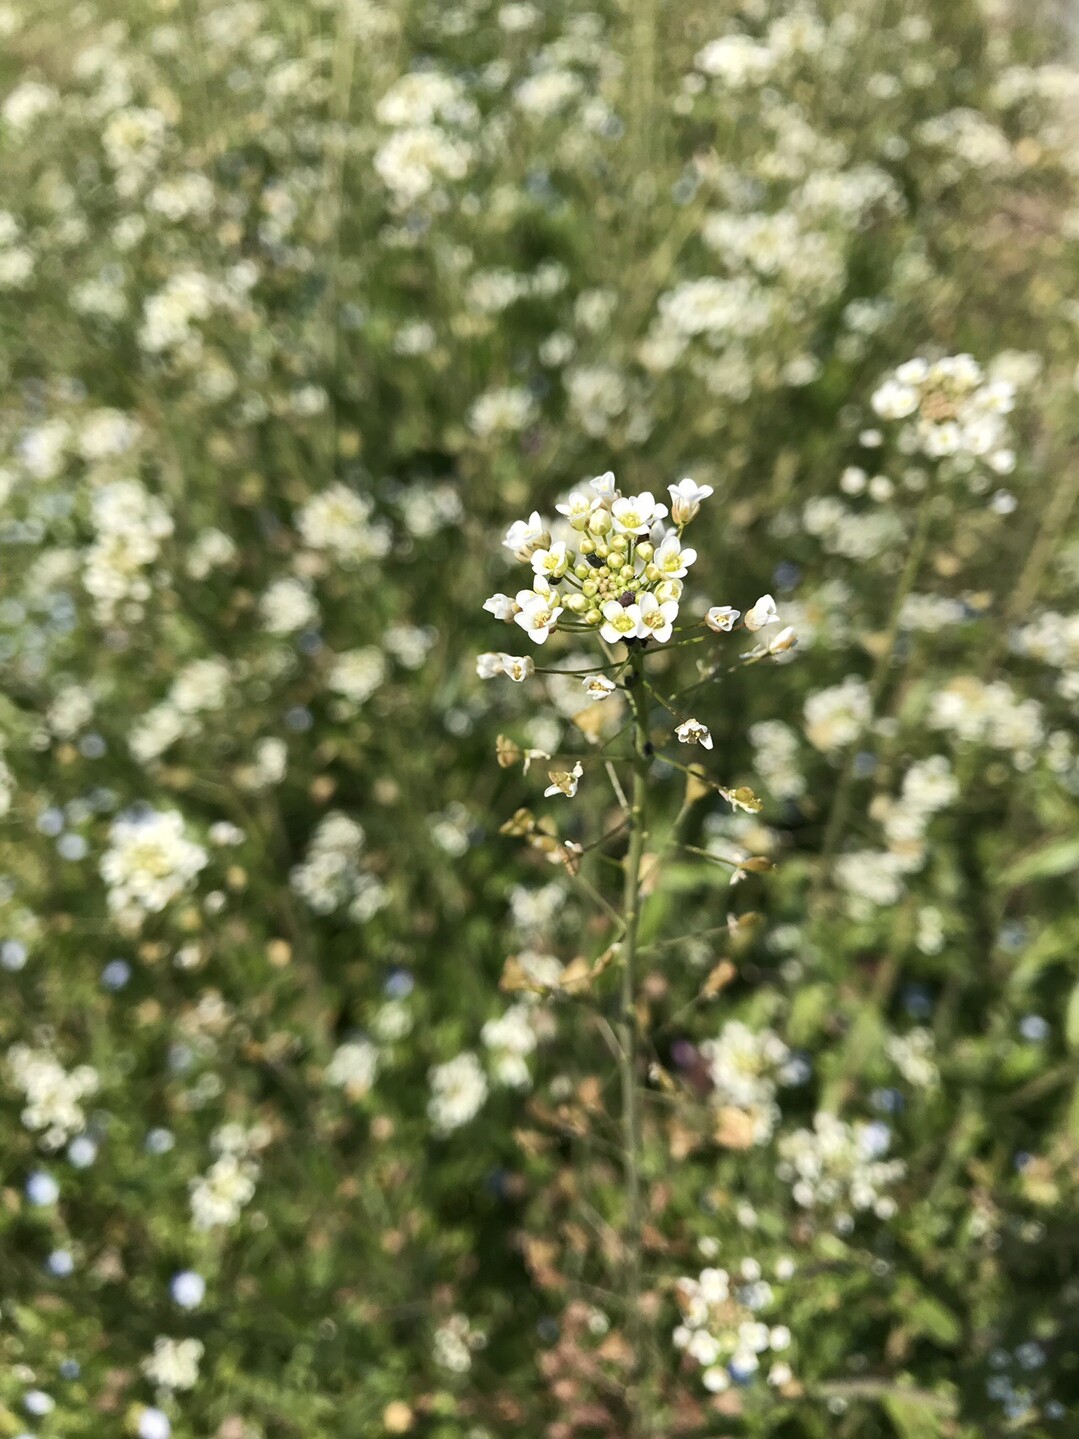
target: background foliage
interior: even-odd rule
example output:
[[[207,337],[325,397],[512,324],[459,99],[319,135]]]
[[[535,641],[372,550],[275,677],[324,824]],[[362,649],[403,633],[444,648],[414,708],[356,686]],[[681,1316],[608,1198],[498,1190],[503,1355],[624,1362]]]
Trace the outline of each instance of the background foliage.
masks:
[[[1079,693],[1076,374],[1079,81],[1049,20],[958,0],[574,4],[233,0],[2,4],[0,283],[0,577],[3,1136],[0,1433],[347,1437],[621,1433],[625,1348],[614,1275],[621,1191],[610,1145],[612,1069],[592,1010],[555,996],[491,1030],[521,999],[499,987],[508,956],[546,969],[602,949],[603,920],[582,883],[499,827],[526,803],[574,839],[608,811],[601,775],[570,806],[540,799],[541,777],[495,765],[495,739],[586,752],[599,722],[574,685],[482,683],[473,658],[499,641],[482,599],[508,582],[498,540],[509,522],[609,468],[628,493],[691,476],[716,490],[696,527],[698,611],[771,591],[801,640],[789,662],[739,671],[696,703],[715,738],[712,770],[765,798],[755,817],[700,799],[689,822],[696,848],[768,855],[777,867],[734,888],[707,860],[668,857],[654,867],[643,1004],[654,1053],[646,1084],[648,1312],[668,1434],[805,1436],[1066,1435],[1079,1407],[1076,1355],[1079,1026],[1075,716]],[[871,409],[880,378],[911,356],[964,353],[1016,388],[1013,471],[934,479]],[[789,1380],[743,1377],[715,1396],[672,1343],[678,1278],[710,1261],[775,1282],[766,1322],[790,1328]],[[880,1206],[794,1198],[782,1147],[821,1112],[863,1126],[901,1169]],[[787,1053],[776,1081],[749,1044],[762,1105],[721,1102],[710,1066],[737,1022]],[[150,811],[179,815],[143,904],[123,891],[123,824]],[[469,1122],[441,1123],[430,1071],[464,1054],[478,1056],[461,1104]],[[932,759],[945,801],[911,821],[907,775]],[[668,822],[681,806],[685,778],[660,765],[653,778]],[[227,1189],[223,1223],[198,1224],[208,1172]],[[159,1339],[199,1341],[180,1355],[143,1369]]]

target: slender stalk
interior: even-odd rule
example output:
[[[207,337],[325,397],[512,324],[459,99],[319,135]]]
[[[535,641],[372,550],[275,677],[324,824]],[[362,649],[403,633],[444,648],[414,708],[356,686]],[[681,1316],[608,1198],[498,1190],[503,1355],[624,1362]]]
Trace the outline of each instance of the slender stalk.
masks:
[[[641,869],[648,833],[647,795],[650,745],[642,653],[634,648],[625,682],[634,718],[634,751],[629,819],[630,842],[624,870],[621,995],[618,1027],[626,1220],[624,1240],[624,1282],[628,1338],[633,1351],[632,1383],[627,1387],[631,1439],[650,1434],[642,1381],[642,1361],[646,1335],[641,1313],[642,1221],[641,1173],[642,1137],[637,1075],[640,1039],[636,1000],[641,902]]]

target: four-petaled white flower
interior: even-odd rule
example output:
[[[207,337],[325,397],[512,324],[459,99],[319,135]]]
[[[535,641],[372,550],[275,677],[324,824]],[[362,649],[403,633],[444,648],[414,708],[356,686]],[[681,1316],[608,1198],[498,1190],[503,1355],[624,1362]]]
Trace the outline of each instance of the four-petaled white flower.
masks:
[[[616,492],[615,477],[613,471],[607,471],[591,480],[589,485],[596,493],[602,505],[614,500]]]
[[[605,676],[596,674],[587,677],[581,682],[589,698],[597,702],[607,699],[617,688],[616,684]]]
[[[504,673],[504,668],[501,654],[494,652],[485,652],[477,655],[476,666],[476,673],[480,679],[493,679]]]
[[[678,725],[675,732],[679,742],[687,744],[699,744],[704,748],[710,750],[713,746],[713,741],[709,729],[704,725],[695,719],[689,718]]]
[[[574,797],[577,792],[579,781],[583,774],[583,770],[580,760],[574,764],[573,771],[547,771],[551,783],[544,792],[544,797],[560,794],[570,798]]]
[[[570,492],[565,503],[556,505],[556,511],[566,517],[574,528],[583,528],[591,512],[601,503],[597,496],[590,496],[579,491]]]
[[[499,656],[503,672],[513,681],[519,683],[535,675],[535,665],[533,659],[529,656],[515,656],[502,652]]]
[[[602,607],[604,622],[600,630],[601,636],[608,644],[637,637],[641,616],[640,604],[634,603],[624,606],[617,600],[607,600]]]
[[[564,576],[569,566],[569,555],[565,541],[559,541],[547,547],[535,550],[530,557],[533,570],[539,576],[556,581]]]
[[[504,547],[511,551],[515,556],[523,560],[527,560],[536,549],[543,548],[550,544],[550,536],[538,512],[534,510],[528,520],[518,520],[511,525],[503,542]]]
[[[774,598],[769,594],[762,595],[744,616],[744,622],[746,629],[754,632],[768,625],[779,622],[779,617]]]
[[[500,592],[489,597],[483,604],[483,609],[491,614],[498,620],[508,623],[512,621],[516,609],[515,602],[508,596]]]
[[[673,623],[678,613],[678,605],[675,601],[660,602],[653,593],[645,592],[641,594],[639,604],[633,607],[639,609],[638,637],[642,639],[652,638],[663,644],[671,638]]]
[[[522,604],[520,612],[514,616],[514,622],[520,626],[534,643],[541,644],[545,642],[562,612],[562,607],[555,603],[555,597],[531,592],[520,592],[528,595],[527,600]]]
[[[650,492],[644,492],[640,495],[623,497],[614,500],[611,507],[611,514],[616,532],[630,535],[647,533],[654,522],[667,514],[667,507],[657,503]]]
[[[674,534],[668,534],[663,540],[656,551],[652,562],[666,579],[678,579],[684,577],[698,556],[695,549],[682,546],[678,536]]]
[[[671,499],[671,517],[675,525],[680,528],[689,523],[698,514],[701,501],[711,496],[714,492],[712,486],[700,485],[690,478],[684,478],[676,484],[669,485],[668,489]]]
[[[707,626],[717,632],[730,632],[740,616],[740,611],[730,606],[714,606],[707,611],[704,618]]]

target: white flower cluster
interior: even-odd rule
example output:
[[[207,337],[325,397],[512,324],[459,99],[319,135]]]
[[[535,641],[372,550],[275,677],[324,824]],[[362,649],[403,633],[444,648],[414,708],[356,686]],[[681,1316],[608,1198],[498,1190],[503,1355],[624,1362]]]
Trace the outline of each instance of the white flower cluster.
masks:
[[[435,1331],[433,1343],[433,1357],[436,1364],[453,1373],[464,1374],[472,1367],[472,1353],[486,1346],[486,1337],[483,1332],[473,1328],[465,1314],[458,1313],[453,1315]]]
[[[392,538],[390,528],[385,522],[372,519],[373,506],[370,500],[338,482],[307,501],[296,515],[296,527],[304,543],[312,549],[329,552],[342,564],[351,567],[371,559],[382,558],[388,553]]]
[[[271,634],[286,635],[319,625],[320,611],[308,580],[290,575],[273,581],[260,598],[259,609],[263,625]]]
[[[1042,611],[1012,632],[1010,639],[1011,647],[1015,653],[1037,660],[1061,672],[1057,687],[1060,694],[1071,703],[1079,700],[1079,613],[1068,615],[1053,611]]]
[[[168,1391],[192,1389],[198,1381],[199,1362],[205,1350],[201,1341],[193,1338],[177,1339],[159,1337],[155,1339],[153,1354],[142,1362],[142,1370],[151,1381],[161,1389]]]
[[[555,629],[597,628],[606,642],[653,640],[663,644],[671,638],[686,575],[697,557],[696,551],[682,545],[682,533],[713,489],[686,479],[670,487],[672,526],[663,525],[669,509],[649,492],[624,497],[616,487],[610,471],[590,482],[591,493],[576,490],[557,509],[567,522],[570,538],[554,540],[537,512],[511,526],[503,543],[518,561],[532,565],[532,587],[518,591],[514,598],[496,593],[483,607],[503,622],[517,624],[534,643],[543,644]],[[575,549],[569,542],[578,534]]]
[[[392,131],[374,155],[374,169],[401,208],[412,206],[435,190],[441,182],[464,180],[475,158],[475,144],[466,136],[476,125],[479,112],[465,93],[460,81],[433,68],[402,75],[380,99],[375,110],[376,119]]]
[[[110,827],[110,846],[101,859],[100,872],[109,889],[108,901],[111,911],[137,926],[144,914],[160,912],[186,889],[208,862],[208,851],[185,835],[183,816],[177,811],[149,811],[121,816]]]
[[[102,623],[112,623],[123,603],[122,618],[134,622],[140,617],[143,605],[151,596],[152,586],[146,572],[158,558],[162,542],[173,533],[174,523],[165,506],[136,480],[126,479],[108,483],[94,493],[91,504],[91,520],[97,536],[86,552],[83,579],[84,586],[94,600],[97,620]]]
[[[883,420],[907,422],[900,434],[902,448],[936,459],[950,458],[967,467],[979,459],[1000,475],[1012,472],[1015,462],[1006,419],[1015,404],[1015,386],[1005,379],[989,380],[973,356],[962,354],[931,362],[919,357],[904,363],[880,385],[872,397],[873,408]]]
[[[905,877],[920,870],[925,863],[927,826],[932,817],[953,804],[959,794],[958,781],[946,756],[936,755],[912,764],[904,776],[898,796],[877,795],[870,806],[869,817],[881,824],[887,844],[887,850],[860,850],[841,855],[836,863],[835,877],[838,887],[848,895],[848,909],[854,919],[870,918],[872,910],[894,904],[903,893]]]
[[[537,1047],[536,1006],[522,1002],[511,1006],[498,1018],[489,1020],[482,1026],[481,1037],[491,1056],[493,1077],[497,1083],[511,1088],[524,1089],[532,1082],[527,1060]]]
[[[225,1124],[214,1133],[210,1144],[219,1155],[205,1174],[190,1183],[190,1201],[194,1228],[201,1230],[228,1227],[236,1223],[242,1211],[254,1196],[260,1165],[252,1155],[269,1141],[269,1132],[261,1125],[248,1130],[237,1124]]]
[[[985,744],[992,748],[1011,752],[1017,768],[1024,770],[1032,767],[1039,747],[1046,737],[1043,711],[1037,700],[1020,698],[1006,680],[983,681],[974,676],[960,675],[933,694],[926,721],[932,729],[949,732],[965,743]]]
[[[859,738],[871,718],[869,686],[860,676],[849,675],[839,684],[809,695],[804,703],[805,728],[807,736],[814,747],[826,753],[845,748]]]
[[[898,798],[881,797],[873,806],[872,817],[881,822],[892,852],[908,860],[911,869],[919,867],[924,856],[925,830],[932,816],[949,807],[959,795],[959,786],[948,757],[936,755],[914,764],[906,771]]]
[[[324,1078],[326,1083],[343,1089],[350,1099],[361,1098],[368,1093],[378,1072],[380,1053],[377,1047],[370,1040],[360,1037],[342,1043],[335,1051],[326,1069]]]
[[[327,674],[327,687],[342,699],[337,703],[343,703],[349,708],[363,705],[383,683],[387,672],[387,662],[383,651],[375,646],[366,646],[336,655]]]
[[[806,793],[807,781],[799,766],[799,736],[789,725],[779,720],[762,720],[750,726],[749,737],[754,750],[753,768],[777,800],[796,800]]]
[[[812,1129],[800,1129],[779,1139],[778,1177],[792,1185],[792,1197],[802,1208],[835,1211],[839,1228],[847,1228],[852,1220],[847,1208],[857,1213],[871,1211],[880,1219],[889,1219],[896,1213],[897,1205],[888,1191],[905,1175],[904,1161],[882,1159],[891,1141],[888,1127],[878,1121],[848,1123],[823,1110],[815,1115]]]
[[[489,1091],[487,1076],[477,1055],[471,1051],[464,1051],[451,1060],[432,1068],[429,1075],[431,1091],[427,1112],[436,1132],[444,1136],[468,1123],[481,1110]]]
[[[788,1361],[777,1357],[790,1349],[791,1333],[787,1326],[770,1324],[757,1317],[775,1304],[774,1286],[763,1278],[760,1262],[747,1258],[734,1275],[719,1267],[707,1267],[695,1278],[687,1276],[677,1280],[676,1295],[683,1319],[673,1332],[673,1345],[701,1365],[703,1385],[712,1393],[722,1393],[734,1383],[744,1384],[754,1379],[769,1356],[772,1360],[767,1375],[768,1382],[778,1387],[789,1383],[794,1376]],[[789,1277],[789,1267],[782,1270]]]
[[[311,840],[303,863],[292,870],[290,880],[293,888],[316,913],[326,915],[345,909],[349,918],[358,923],[367,921],[384,906],[388,898],[385,888],[376,877],[360,868],[360,859],[366,840],[364,831],[358,823],[341,812],[334,811],[324,817]]]
[[[228,699],[231,682],[230,669],[227,660],[213,656],[190,662],[181,669],[172,684],[167,698],[148,712],[133,724],[128,736],[128,744],[132,754],[139,762],[145,764],[159,757],[179,738],[201,733],[200,715],[222,709]]]
[[[98,1072],[90,1065],[80,1065],[68,1073],[49,1050],[31,1048],[23,1044],[15,1044],[7,1052],[7,1061],[15,1082],[24,1093],[27,1103],[21,1114],[22,1123],[28,1130],[41,1133],[41,1145],[47,1150],[57,1150],[86,1128],[86,1116],[80,1102],[96,1093],[100,1082]]]
[[[791,1052],[781,1038],[770,1029],[753,1030],[739,1020],[732,1020],[725,1023],[718,1037],[701,1043],[700,1052],[706,1063],[714,1088],[712,1100],[721,1110],[733,1110],[748,1118],[750,1143],[764,1144],[772,1135],[781,1115],[775,1097],[784,1066],[790,1061]]]
[[[935,1040],[931,1030],[919,1027],[902,1034],[892,1034],[887,1037],[885,1047],[887,1055],[906,1081],[916,1088],[929,1090],[936,1088],[939,1083],[940,1075],[935,1056]]]

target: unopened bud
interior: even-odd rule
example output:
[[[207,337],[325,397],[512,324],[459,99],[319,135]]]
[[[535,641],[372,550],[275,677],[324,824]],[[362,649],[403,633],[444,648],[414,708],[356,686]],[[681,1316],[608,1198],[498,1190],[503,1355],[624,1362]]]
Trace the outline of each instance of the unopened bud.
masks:
[[[798,643],[798,637],[793,627],[787,626],[778,633],[768,644],[768,653],[775,654],[792,649]]]

